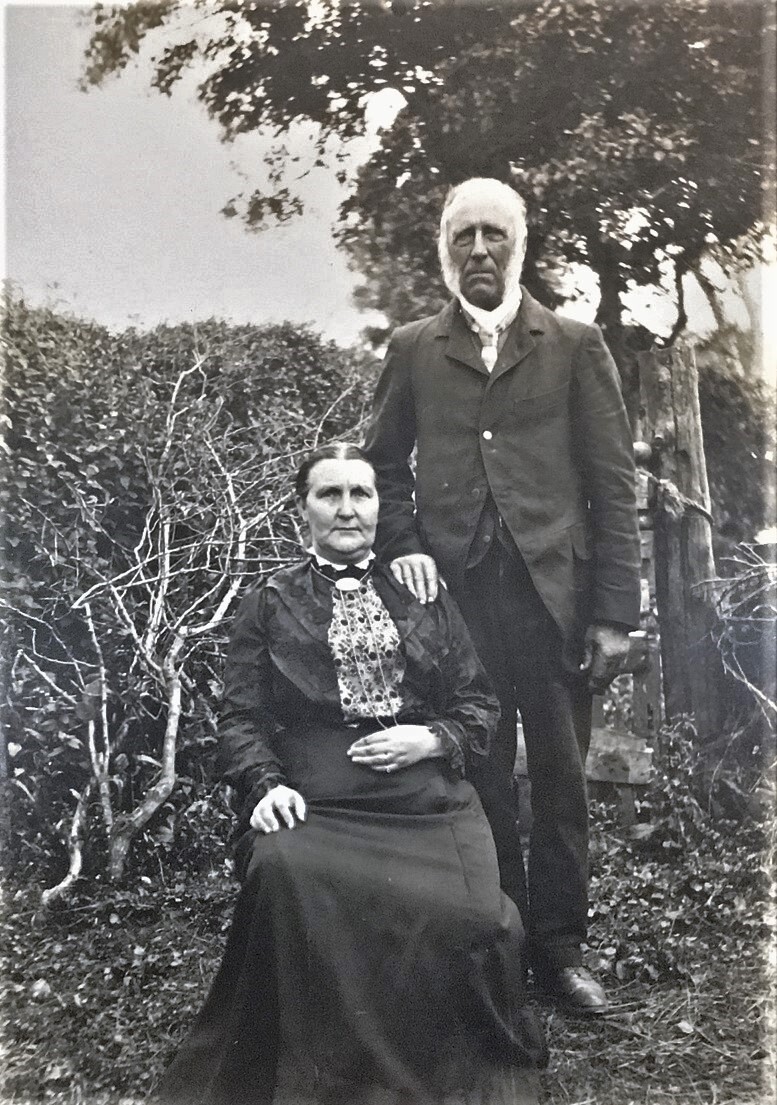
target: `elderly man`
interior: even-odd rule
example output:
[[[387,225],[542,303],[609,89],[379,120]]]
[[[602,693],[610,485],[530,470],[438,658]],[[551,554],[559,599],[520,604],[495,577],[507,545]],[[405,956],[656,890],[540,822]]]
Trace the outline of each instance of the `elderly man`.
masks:
[[[364,447],[377,471],[381,505],[378,541],[395,574],[424,601],[434,599],[439,572],[457,601],[500,699],[502,715],[490,757],[474,779],[495,836],[503,887],[521,908],[527,924],[530,959],[537,984],[586,1013],[601,1013],[608,1007],[603,989],[582,966],[581,949],[587,927],[587,800],[584,767],[591,731],[591,693],[601,692],[618,671],[639,618],[639,553],[632,443],[615,366],[598,328],[558,316],[537,303],[519,283],[526,245],[525,206],[515,191],[495,179],[471,179],[450,191],[442,216],[438,246],[444,279],[454,299],[439,314],[399,328],[391,338]],[[530,840],[527,895],[513,781],[518,710],[522,721],[531,787],[533,822]],[[409,462],[417,447],[415,479]]]

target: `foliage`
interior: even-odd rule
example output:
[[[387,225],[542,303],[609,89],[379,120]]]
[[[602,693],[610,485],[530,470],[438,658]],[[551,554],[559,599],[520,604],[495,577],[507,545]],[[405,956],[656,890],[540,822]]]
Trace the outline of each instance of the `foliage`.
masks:
[[[145,1101],[162,1059],[170,1054],[181,1024],[192,1019],[201,1001],[204,984],[211,977],[224,943],[234,887],[223,872],[195,878],[166,877],[141,877],[131,891],[102,888],[86,896],[76,892],[68,902],[41,913],[34,893],[26,886],[12,890],[3,920],[5,1040],[9,1057],[2,1100],[89,1102]]]
[[[719,582],[718,607],[720,627],[717,636],[717,643],[725,671],[737,684],[751,708],[756,707],[766,725],[764,734],[771,731],[773,739],[777,717],[777,665],[774,660],[777,643],[777,565],[774,544],[760,549],[751,545],[740,546],[728,560],[729,575]]]
[[[762,182],[770,180],[766,149],[759,149],[762,128],[759,101],[751,95],[759,83],[759,61],[746,51],[758,43],[761,14],[757,5],[655,3],[636,10],[630,3],[539,4],[523,10],[497,38],[458,55],[422,109],[402,113],[388,138],[360,174],[356,193],[345,209],[355,214],[353,228],[342,233],[363,272],[372,273],[366,301],[405,321],[392,278],[382,283],[376,257],[422,258],[420,269],[428,278],[437,272],[433,252],[435,217],[447,184],[477,172],[511,179],[530,203],[531,239],[525,279],[552,306],[561,294],[556,277],[562,262],[586,264],[598,275],[601,295],[598,315],[620,364],[621,296],[630,284],[657,284],[663,263],[673,267],[679,291],[682,274],[695,267],[711,241],[724,243],[723,264],[748,252],[740,238],[760,225],[759,207]],[[737,146],[748,170],[744,174],[737,156],[727,159]],[[440,294],[436,280],[430,294]]]
[[[613,999],[613,1014],[590,1029],[580,1028],[568,1039],[569,1025],[551,1015],[551,1046],[557,1054],[549,1080],[553,1101],[594,1100],[605,1105],[625,1103],[716,1101],[736,1105],[753,1105],[772,1098],[775,1086],[774,1003],[767,970],[774,900],[773,865],[763,821],[712,819],[690,790],[676,784],[673,768],[684,762],[693,778],[695,757],[688,755],[689,732],[680,729],[665,737],[670,750],[641,809],[645,819],[630,836],[623,833],[606,806],[598,806],[592,846],[591,917],[588,958]],[[639,830],[655,825],[657,832],[640,835]],[[673,785],[671,793],[661,789],[668,778]],[[567,1097],[570,1083],[576,1086],[575,1097]]]
[[[635,354],[655,340],[645,329],[623,325],[622,295],[634,285],[654,285],[673,271],[678,299],[677,329],[684,325],[683,276],[693,271],[711,295],[702,261],[712,253],[720,270],[732,273],[754,258],[762,232],[763,188],[775,178],[766,133],[763,45],[775,33],[768,7],[758,0],[657,0],[640,6],[630,0],[539,0],[470,5],[441,0],[396,3],[352,2],[236,4],[199,0],[194,6],[169,2],[146,33],[142,7],[99,8],[83,81],[93,88],[120,71],[146,42],[155,86],[167,95],[196,62],[205,68],[198,96],[227,137],[254,131],[278,136],[265,186],[229,201],[228,210],[256,229],[299,208],[289,177],[305,165],[301,153],[290,158],[285,140],[297,124],[313,125],[315,163],[330,161],[339,143],[362,133],[369,96],[390,88],[402,94],[406,104],[356,177],[343,207],[337,237],[363,279],[356,293],[357,304],[384,312],[390,327],[436,310],[446,301],[435,247],[440,208],[448,185],[476,172],[513,180],[528,200],[531,232],[524,278],[531,291],[553,307],[567,294],[559,278],[573,263],[588,266],[597,274],[601,293],[598,317],[622,374],[630,416],[638,405]],[[700,383],[719,553],[750,537],[766,521],[760,491],[772,404],[758,387],[721,371],[713,338]],[[386,339],[386,326],[368,331],[376,344]]]
[[[11,773],[12,838],[18,861],[52,872],[61,868],[64,844],[71,860],[63,888],[81,873],[121,875],[130,843],[141,834],[148,860],[174,844],[196,862],[203,817],[211,833],[223,837],[228,815],[208,798],[207,761],[214,742],[214,714],[227,621],[243,583],[298,554],[300,538],[290,506],[291,475],[301,452],[318,440],[356,431],[365,403],[366,361],[293,327],[231,327],[217,322],[114,334],[11,298],[5,316],[7,467],[1,498],[5,514],[6,655],[10,658],[2,709]]]
[[[706,463],[713,509],[715,550],[718,558],[732,552],[738,543],[752,541],[757,532],[772,522],[770,497],[774,482],[775,420],[775,395],[759,380],[742,373],[734,373],[727,364],[720,364],[709,353],[716,348],[713,338],[699,345],[699,395]]]
[[[655,284],[664,264],[674,271],[678,292],[678,328],[683,327],[682,280],[713,242],[722,263],[747,256],[762,231],[762,196],[773,175],[766,134],[763,44],[773,32],[768,6],[757,0],[657,0],[647,6],[626,0],[533,0],[471,5],[448,0],[337,3],[333,0],[251,4],[199,0],[192,6],[167,2],[152,22],[145,17],[146,4],[98,10],[83,83],[94,87],[125,66],[151,28],[153,84],[167,95],[194,62],[204,62],[208,70],[198,96],[227,136],[258,130],[281,136],[298,122],[314,125],[316,162],[326,161],[333,137],[345,141],[362,132],[369,94],[390,88],[402,93],[406,104],[361,172],[344,210],[340,238],[365,278],[360,301],[385,311],[393,324],[433,309],[441,294],[433,235],[447,185],[473,174],[512,179],[529,201],[532,230],[526,280],[552,304],[562,296],[555,275],[560,263],[580,262],[597,272],[602,293],[599,316],[620,362],[621,296],[630,283]],[[269,156],[268,185],[227,205],[254,227],[301,206],[288,187],[288,152],[281,142]]]
[[[757,1067],[772,1049],[770,997],[767,972],[771,911],[774,907],[773,776],[756,755],[750,785],[768,790],[768,802],[759,805],[744,801],[723,811],[714,796],[738,790],[730,762],[719,775],[710,774],[710,750],[700,743],[692,726],[684,719],[656,736],[651,781],[638,804],[640,821],[625,832],[602,802],[595,809],[592,847],[590,961],[614,990],[616,1030],[596,1046],[610,1045],[618,1056],[619,1069],[651,1081],[650,1100],[695,1101],[700,1087],[703,1099],[756,1102],[769,1096],[767,1082],[774,1082],[774,1052],[770,1069]],[[592,1096],[598,1101],[647,1101],[637,1084],[625,1089],[610,1072],[610,1083]],[[560,1086],[570,1072],[561,1059]],[[733,1059],[741,1048],[742,1064]]]

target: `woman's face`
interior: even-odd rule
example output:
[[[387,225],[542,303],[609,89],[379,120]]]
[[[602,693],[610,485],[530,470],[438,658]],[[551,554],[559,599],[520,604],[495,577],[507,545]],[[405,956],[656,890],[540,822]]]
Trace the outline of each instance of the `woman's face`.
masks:
[[[305,499],[297,501],[301,515],[308,525],[315,553],[334,563],[356,563],[366,557],[374,543],[378,512],[378,501],[374,473],[370,465],[361,460],[326,459],[318,462],[309,473],[309,488]]]

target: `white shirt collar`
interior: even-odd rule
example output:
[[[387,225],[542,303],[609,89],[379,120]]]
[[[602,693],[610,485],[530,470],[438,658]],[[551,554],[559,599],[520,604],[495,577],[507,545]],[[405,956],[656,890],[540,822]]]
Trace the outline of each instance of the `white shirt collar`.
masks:
[[[485,335],[496,336],[510,326],[515,319],[521,304],[522,292],[519,284],[509,290],[502,302],[493,311],[487,311],[479,308],[472,304],[460,293],[458,297],[469,326],[481,336],[481,341]]]

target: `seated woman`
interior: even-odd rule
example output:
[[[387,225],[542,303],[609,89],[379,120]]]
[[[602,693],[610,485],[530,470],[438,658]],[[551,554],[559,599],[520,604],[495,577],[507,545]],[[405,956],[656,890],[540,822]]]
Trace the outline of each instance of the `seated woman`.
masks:
[[[447,593],[424,607],[372,557],[378,507],[373,468],[354,445],[331,445],[309,455],[298,474],[295,498],[312,537],[313,553],[302,563],[281,570],[246,595],[237,614],[226,667],[220,767],[241,803],[236,862],[242,886],[222,965],[204,1007],[164,1079],[158,1096],[169,1105],[348,1105],[412,1105],[446,1101],[514,1105],[536,1101],[535,1069],[547,1058],[541,1030],[525,1004],[522,926],[515,905],[501,892],[493,841],[477,796],[464,776],[468,764],[484,755],[499,711],[462,621]]]

